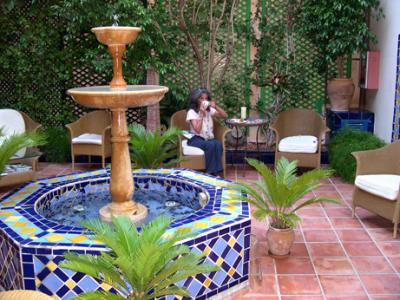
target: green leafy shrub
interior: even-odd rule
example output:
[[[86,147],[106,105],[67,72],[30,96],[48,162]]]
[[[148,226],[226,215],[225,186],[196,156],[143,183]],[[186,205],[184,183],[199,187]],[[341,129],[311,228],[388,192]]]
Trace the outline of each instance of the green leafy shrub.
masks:
[[[355,131],[347,128],[340,131],[330,142],[328,146],[329,161],[331,166],[343,180],[353,183],[355,179],[356,164],[356,160],[351,154],[352,152],[357,151],[369,150],[379,148],[385,145],[383,141],[369,132]]]
[[[239,199],[251,203],[255,208],[252,213],[253,217],[262,221],[270,217],[272,227],[279,229],[295,228],[296,224],[302,219],[297,215],[297,211],[302,208],[313,204],[325,202],[336,203],[340,203],[337,199],[323,196],[312,197],[303,202],[304,197],[319,186],[322,179],[329,178],[333,170],[325,169],[314,169],[303,174],[297,178],[297,161],[289,162],[284,156],[278,160],[275,168],[275,172],[271,171],[265,164],[255,159],[249,158],[245,158],[249,165],[256,169],[260,179],[252,184],[246,182],[232,183],[231,188],[245,192],[248,196],[240,196]]]
[[[153,133],[146,130],[142,124],[134,124],[128,127],[131,136],[130,145],[130,149],[131,159],[135,168],[147,168],[154,169],[162,166],[169,167],[174,165],[180,160],[175,157],[177,157],[177,145],[178,137],[182,132],[181,130],[175,127],[170,127],[167,131],[162,134],[159,130]]]
[[[67,162],[71,161],[70,138],[69,134],[65,128],[53,126],[54,127],[49,127],[45,128],[45,134],[47,138],[47,142],[44,146],[40,147],[43,152],[45,160],[49,162]]]
[[[123,295],[117,295],[107,291],[97,291],[89,292],[79,295],[73,299],[120,300],[126,299],[133,300],[148,300],[168,295],[190,296],[188,288],[175,284],[188,277],[202,273],[215,272],[219,270],[218,266],[203,263],[204,253],[191,252],[189,247],[179,242],[191,236],[190,234],[177,232],[165,235],[172,220],[164,216],[159,216],[148,224],[143,225],[140,232],[132,222],[126,217],[114,217],[112,221],[113,225],[97,220],[83,222],[83,225],[94,232],[93,239],[103,242],[109,248],[110,252],[102,252],[101,255],[79,254],[71,252],[64,253],[65,259],[60,265],[71,270],[87,274],[112,286]]]

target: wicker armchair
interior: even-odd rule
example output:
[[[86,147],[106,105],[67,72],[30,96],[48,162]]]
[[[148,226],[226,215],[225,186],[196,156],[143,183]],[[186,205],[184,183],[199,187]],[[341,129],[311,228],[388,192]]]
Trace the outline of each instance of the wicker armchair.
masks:
[[[10,173],[6,175],[1,177],[0,182],[0,187],[2,187],[20,184],[24,182],[36,179],[36,173],[38,166],[38,161],[41,154],[36,148],[27,148],[23,157],[17,158],[12,158],[9,162],[9,164],[21,164],[30,166],[32,169],[28,171],[18,172],[14,173]],[[18,111],[22,116],[24,120],[25,124],[25,128],[26,132],[34,132],[43,126],[42,125],[34,121],[26,114],[20,111]]]
[[[75,167],[75,155],[89,155],[89,162],[91,156],[102,156],[102,167],[105,168],[105,158],[111,156],[111,117],[109,111],[99,110],[97,111],[93,111],[86,114],[76,121],[65,126],[69,129],[71,137],[71,147],[72,169]]]
[[[179,147],[178,154],[179,152],[179,157],[184,159],[179,163],[178,167],[183,168],[188,168],[196,170],[205,170],[205,159],[204,154],[196,155],[184,155],[183,151],[182,144],[186,138],[183,136],[179,136]],[[214,134],[215,138],[222,142],[223,150],[222,158],[223,172],[223,176],[226,177],[226,152],[225,137],[227,133],[232,131],[215,120],[214,125]],[[186,118],[187,110],[181,110],[174,113],[171,118],[171,126],[175,126],[182,130],[189,130],[190,126],[188,122],[186,122]]]
[[[299,167],[311,167],[316,168],[320,167],[321,155],[321,149],[322,139],[329,128],[327,128],[323,119],[319,114],[314,111],[305,109],[296,108],[290,109],[284,111],[279,114],[275,122],[270,127],[275,133],[276,139],[275,162],[276,163],[282,155],[290,161],[297,160]],[[317,143],[315,153],[302,153],[301,150],[298,152],[290,152],[280,151],[279,148],[281,141],[285,138],[297,136],[311,136],[316,138]]]
[[[398,225],[400,221],[400,194],[399,190],[400,180],[400,140],[382,148],[374,150],[352,152],[357,162],[355,187],[354,185],[352,204],[354,218],[357,207],[361,207],[377,214],[384,218],[394,222],[393,237],[396,238],[397,234]],[[366,189],[362,181],[369,180],[369,184],[372,189]]]

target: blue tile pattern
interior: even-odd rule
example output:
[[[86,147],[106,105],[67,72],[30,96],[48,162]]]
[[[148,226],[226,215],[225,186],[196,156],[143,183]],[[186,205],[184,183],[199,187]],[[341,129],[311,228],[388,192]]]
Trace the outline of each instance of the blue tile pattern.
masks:
[[[373,133],[374,131],[374,113],[366,110],[356,109],[351,109],[348,111],[334,111],[328,110],[327,116],[328,122],[328,126],[331,130],[330,134],[333,138],[341,128],[342,129],[346,127],[350,127],[351,129],[356,130],[365,131]]]
[[[399,33],[398,40],[398,48],[397,57],[396,78],[396,87],[395,91],[394,110],[393,124],[392,137],[392,142],[393,142],[400,139],[400,35]]]
[[[54,196],[62,198],[64,193],[73,193],[81,191],[94,191],[108,189],[109,179],[109,170],[104,169],[92,172],[73,174],[31,182],[17,189],[0,199],[0,243],[2,251],[0,260],[6,268],[0,269],[0,284],[9,288],[21,288],[37,290],[64,300],[86,291],[101,290],[116,290],[91,277],[61,268],[57,265],[63,260],[63,253],[69,251],[96,255],[106,250],[104,245],[87,237],[83,228],[68,226],[46,220],[37,212],[47,207]],[[186,169],[163,169],[151,170],[139,169],[133,171],[135,188],[150,189],[156,185],[161,185],[167,190],[174,190],[195,193],[203,192],[210,198],[203,208],[184,218],[173,222],[167,234],[177,231],[195,233],[194,238],[184,241],[193,251],[206,253],[206,261],[219,265],[222,269],[210,274],[201,274],[193,278],[188,278],[180,283],[189,289],[192,298],[205,299],[247,280],[249,271],[250,221],[248,204],[238,200],[238,192],[228,189],[229,181]],[[179,299],[174,296],[169,296],[162,299]]]
[[[20,289],[23,287],[22,280],[22,274],[20,256],[20,249],[18,245],[9,237],[0,229],[0,274],[1,284],[6,290],[13,289]]]

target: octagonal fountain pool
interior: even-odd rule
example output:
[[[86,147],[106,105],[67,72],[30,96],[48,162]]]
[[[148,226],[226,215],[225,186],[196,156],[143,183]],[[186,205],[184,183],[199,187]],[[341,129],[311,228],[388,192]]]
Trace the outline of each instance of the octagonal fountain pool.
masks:
[[[31,182],[5,195],[0,201],[0,284],[6,289],[26,289],[39,290],[60,299],[68,299],[80,293],[95,290],[114,290],[110,287],[89,276],[58,267],[65,251],[96,254],[107,250],[104,245],[86,236],[86,230],[79,226],[80,215],[90,218],[90,211],[96,214],[98,210],[107,201],[110,175],[107,169],[97,171],[74,174]],[[184,241],[193,251],[206,253],[206,261],[221,266],[220,271],[188,278],[179,283],[188,287],[192,299],[207,299],[213,296],[223,299],[227,293],[247,284],[249,267],[250,221],[248,204],[237,200],[238,192],[227,188],[228,181],[189,170],[175,169],[165,169],[149,170],[140,169],[133,172],[135,188],[135,200],[149,207],[149,218],[164,213],[171,215],[174,219],[168,232],[179,231],[194,233],[194,237]],[[68,211],[71,212],[72,218],[65,218]],[[177,299],[173,295],[165,299]],[[87,209],[96,206],[92,211]]]

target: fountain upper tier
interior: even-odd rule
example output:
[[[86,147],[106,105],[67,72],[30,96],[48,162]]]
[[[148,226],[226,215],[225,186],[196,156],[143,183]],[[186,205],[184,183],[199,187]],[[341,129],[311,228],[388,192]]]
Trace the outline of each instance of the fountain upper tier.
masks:
[[[92,28],[92,32],[94,33],[96,37],[99,42],[108,46],[111,45],[116,45],[120,44],[125,45],[131,43],[135,41],[138,35],[142,28],[137,27],[119,26],[107,26],[105,27],[98,27]]]
[[[76,102],[84,106],[95,108],[103,109],[124,108],[146,106],[158,103],[163,96],[168,91],[168,87],[151,85],[129,85],[123,88],[113,88],[109,86],[97,86],[68,89],[68,94],[72,96]]]

